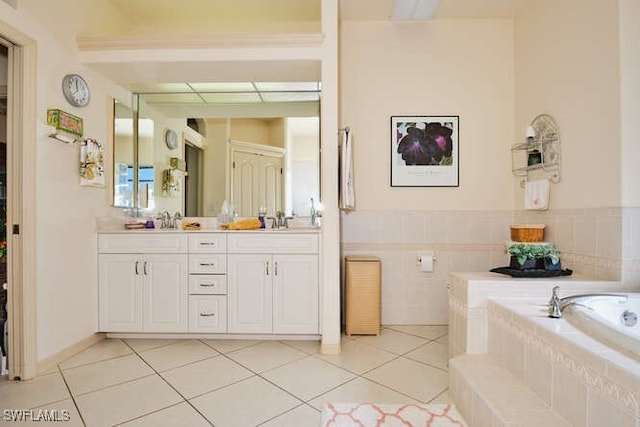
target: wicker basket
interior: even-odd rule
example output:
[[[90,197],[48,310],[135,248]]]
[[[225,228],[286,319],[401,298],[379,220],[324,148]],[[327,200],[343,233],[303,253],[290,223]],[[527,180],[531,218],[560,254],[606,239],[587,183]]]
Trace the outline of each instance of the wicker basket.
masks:
[[[515,242],[544,242],[544,234],[545,224],[515,224],[510,226],[510,230],[511,240]]]

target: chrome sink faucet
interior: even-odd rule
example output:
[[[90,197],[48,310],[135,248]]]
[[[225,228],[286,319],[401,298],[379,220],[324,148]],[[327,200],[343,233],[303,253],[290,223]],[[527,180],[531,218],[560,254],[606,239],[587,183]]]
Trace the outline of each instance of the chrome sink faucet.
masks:
[[[275,217],[269,217],[265,218],[272,221],[272,225],[271,228],[274,229],[278,229],[283,227],[285,228],[289,228],[288,220],[290,220],[294,218],[292,217],[286,216],[284,212],[282,211],[277,211]]]

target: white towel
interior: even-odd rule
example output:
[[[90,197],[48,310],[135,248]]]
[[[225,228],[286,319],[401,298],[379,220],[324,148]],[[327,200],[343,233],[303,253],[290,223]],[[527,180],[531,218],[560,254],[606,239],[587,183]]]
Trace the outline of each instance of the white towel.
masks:
[[[353,175],[353,157],[351,137],[351,132],[347,129],[342,134],[342,140],[340,150],[340,165],[339,182],[340,186],[339,193],[339,205],[341,210],[355,210],[355,204],[354,186]]]
[[[547,210],[549,205],[549,196],[550,182],[547,178],[542,180],[532,181],[527,181],[525,185],[525,209],[530,210]]]

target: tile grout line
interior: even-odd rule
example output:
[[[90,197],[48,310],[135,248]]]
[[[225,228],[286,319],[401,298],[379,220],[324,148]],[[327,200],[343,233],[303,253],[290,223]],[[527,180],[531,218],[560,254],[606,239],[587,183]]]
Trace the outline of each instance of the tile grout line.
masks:
[[[70,388],[66,378],[62,370],[59,365],[57,367],[64,383],[66,387],[72,401],[77,411],[83,426],[87,427],[87,425],[85,421],[81,411],[78,405],[75,397]]]
[[[206,417],[196,408],[171,384],[152,366],[134,349],[127,343],[125,342],[126,345],[130,347],[135,354],[154,372],[154,374],[158,377],[172,389],[183,399],[183,402],[179,402],[173,405],[158,409],[131,419],[127,420],[120,424],[131,421],[135,419],[150,415],[154,413],[160,412],[167,409],[185,402],[190,406],[207,422],[212,426],[215,427],[213,423]]]

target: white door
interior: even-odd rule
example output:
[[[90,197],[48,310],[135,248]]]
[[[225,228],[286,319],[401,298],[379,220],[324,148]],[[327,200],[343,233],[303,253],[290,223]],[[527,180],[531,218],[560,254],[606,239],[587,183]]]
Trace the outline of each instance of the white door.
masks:
[[[101,254],[99,258],[99,330],[105,332],[140,332],[143,326],[142,275],[143,262],[140,255],[130,254]]]
[[[260,204],[259,198],[260,186],[260,156],[255,154],[236,151],[232,160],[232,200],[236,211],[240,217],[257,217]]]
[[[270,255],[253,254],[241,255],[230,254],[228,258],[228,291],[227,295],[228,311],[228,333],[272,333],[272,281],[273,267]]]
[[[282,154],[274,155],[259,154],[240,151],[234,151],[232,162],[232,198],[236,212],[241,217],[257,217],[260,206],[266,207],[268,216],[275,216],[276,211],[283,211],[283,165],[284,159]]]
[[[274,266],[273,287],[274,291],[273,298],[273,333],[317,334],[319,330],[318,314],[319,310],[319,292],[318,255],[273,255]]]
[[[283,157],[278,157],[262,156],[260,160],[260,194],[258,198],[260,206],[264,206],[267,210],[268,216],[275,216],[276,211],[283,211]]]
[[[144,312],[143,331],[148,332],[188,332],[188,295],[187,254],[146,254],[142,266],[142,272],[144,279]]]

